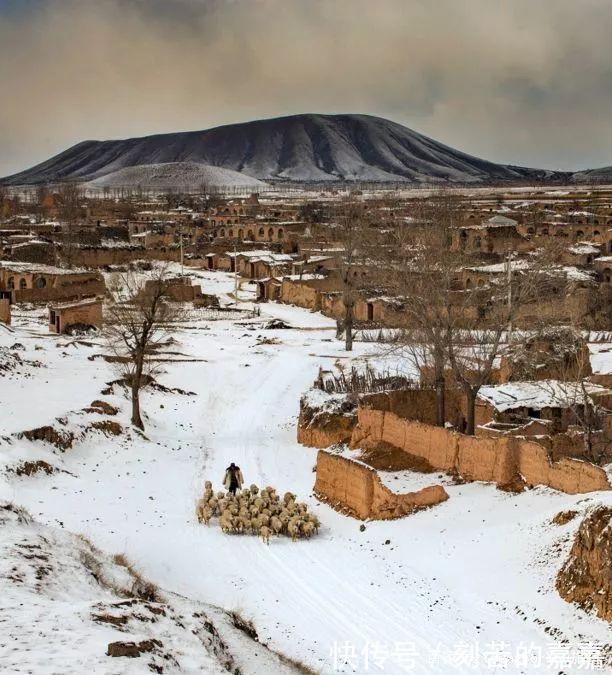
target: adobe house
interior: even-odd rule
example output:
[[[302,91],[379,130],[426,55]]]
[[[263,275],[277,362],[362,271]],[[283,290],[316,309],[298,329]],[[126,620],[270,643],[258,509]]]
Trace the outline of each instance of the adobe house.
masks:
[[[197,299],[202,297],[201,285],[193,285],[189,277],[177,277],[164,281],[166,288],[164,295],[171,300],[178,302],[192,302]],[[144,291],[145,295],[152,294],[158,282],[153,279],[146,280]]]
[[[506,262],[487,265],[468,267],[461,270],[460,283],[462,288],[467,290],[469,289],[487,286],[496,278],[507,276],[508,271],[508,267]],[[511,273],[514,278],[522,272],[528,270],[531,266],[529,262],[525,260],[512,260],[510,264]]]
[[[499,382],[545,380],[558,378],[579,380],[592,374],[588,344],[579,332],[566,327],[557,327],[553,326],[532,336],[527,337],[513,348],[509,347],[509,353],[501,356],[499,372]]]
[[[266,250],[254,250],[256,251],[240,252],[236,254],[236,270],[240,276],[252,279],[264,278],[289,272],[293,257],[287,254],[276,253]]]
[[[563,252],[562,257],[564,263],[570,265],[587,266],[592,264],[594,260],[600,255],[600,251],[599,247],[588,242],[580,241],[573,245]]]
[[[11,243],[10,255],[13,260],[17,261],[39,263],[47,265],[53,265],[57,262],[54,243],[47,241],[30,237],[26,241]]]
[[[102,300],[95,297],[77,301],[50,305],[48,323],[50,332],[61,334],[65,333],[71,326],[79,325],[99,328],[102,324]]]
[[[41,264],[10,261],[0,261],[0,298],[8,298],[11,303],[22,302],[40,302],[70,300],[104,294],[106,289],[103,277],[98,272],[60,268]]]
[[[594,267],[598,274],[598,276],[603,283],[612,283],[612,254],[607,256],[603,256],[596,258],[593,262]]]
[[[479,225],[466,225],[456,229],[452,235],[451,250],[456,251],[464,251],[474,253],[505,254],[509,251],[526,251],[532,248],[529,240],[518,231],[518,222],[505,216],[497,215]]]
[[[256,300],[259,302],[275,301],[279,300],[282,286],[282,280],[275,277],[266,278],[257,280],[257,296]]]
[[[476,426],[483,426],[492,422],[504,424],[524,423],[533,419],[550,421],[554,434],[566,431],[569,426],[576,423],[576,417],[572,408],[583,405],[584,399],[580,382],[563,382],[556,380],[543,380],[538,382],[526,381],[484,386],[480,389],[476,403]],[[587,397],[606,408],[612,403],[612,391],[594,383],[585,383]]]

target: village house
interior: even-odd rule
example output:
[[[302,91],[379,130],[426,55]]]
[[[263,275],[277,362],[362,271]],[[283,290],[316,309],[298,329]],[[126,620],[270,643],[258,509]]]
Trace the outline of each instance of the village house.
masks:
[[[599,257],[594,260],[593,265],[597,273],[599,278],[602,282],[607,284],[612,282],[612,255],[607,256],[603,256]]]
[[[517,221],[497,214],[481,224],[467,225],[458,228],[453,232],[450,247],[452,251],[465,251],[471,253],[475,253],[505,255],[510,251],[525,252],[533,248],[528,239],[519,232]]]
[[[94,295],[103,295],[106,289],[103,277],[97,272],[78,269],[67,269],[32,263],[5,261],[0,261],[0,298],[8,298],[11,303],[22,302],[42,302],[60,300],[78,299]]]
[[[24,241],[19,242],[12,238],[9,239],[9,255],[12,260],[17,261],[37,263],[48,265],[54,265],[56,262],[56,249],[52,242],[36,238],[29,235]]]
[[[173,301],[178,302],[192,302],[202,297],[202,293],[201,286],[193,284],[188,276],[184,276],[165,280],[164,283],[165,289],[164,296]],[[153,294],[159,282],[150,278],[145,284],[144,294],[149,295]]]
[[[103,319],[102,310],[102,299],[94,297],[73,302],[69,302],[49,305],[49,313],[48,322],[50,332],[61,334],[65,333],[72,327],[76,326],[86,328],[94,327],[99,328],[102,324]]]
[[[525,260],[510,260],[512,261],[480,266],[468,267],[461,270],[460,275],[460,287],[466,290],[488,286],[497,278],[507,275],[509,271],[513,278],[519,276],[521,272],[525,272],[531,268],[531,264]]]
[[[586,242],[582,241],[568,247],[563,253],[562,258],[563,263],[568,265],[583,266],[589,266],[593,264],[594,259],[598,257],[600,253],[600,247]]]
[[[476,403],[476,425],[481,426],[491,424],[522,425],[531,420],[544,420],[550,434],[562,433],[577,422],[576,411],[583,408],[585,400],[581,383],[555,380],[542,380],[535,382],[514,382],[483,386],[479,391]],[[600,385],[588,382],[583,385],[587,395],[591,400],[606,409],[612,408],[612,391]]]

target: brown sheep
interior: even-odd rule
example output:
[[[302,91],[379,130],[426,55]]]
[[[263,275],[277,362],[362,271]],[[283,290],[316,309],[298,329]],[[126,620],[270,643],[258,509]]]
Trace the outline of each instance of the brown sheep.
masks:
[[[269,544],[269,539],[271,534],[271,530],[266,526],[265,525],[260,527],[259,532],[261,538],[264,543]]]
[[[274,516],[270,518],[270,527],[276,535],[280,535],[284,528],[282,521],[278,517]]]
[[[315,528],[313,523],[310,521],[305,521],[307,522],[302,522],[300,527],[302,532],[306,538],[310,538],[314,532]]]
[[[208,508],[204,499],[199,499],[196,503],[196,516],[198,520],[199,523],[203,522],[203,513],[205,508]]]
[[[296,540],[300,535],[300,524],[298,519],[293,518],[289,520],[287,526],[287,532],[291,537],[292,541],[296,541]]]
[[[312,523],[315,532],[318,532],[318,530],[320,526],[320,522],[317,516],[313,514],[308,514],[308,519],[310,523]]]

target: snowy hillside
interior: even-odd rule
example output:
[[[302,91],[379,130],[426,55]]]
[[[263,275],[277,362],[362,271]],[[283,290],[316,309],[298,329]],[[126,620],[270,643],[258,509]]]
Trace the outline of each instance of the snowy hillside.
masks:
[[[241,187],[255,190],[265,187],[265,183],[242,173],[219,167],[191,162],[171,162],[169,163],[140,165],[127,167],[104,175],[87,183],[84,187],[97,188],[109,187],[114,188],[135,188],[139,187],[162,190],[173,188],[199,188],[202,184],[209,188]]]
[[[366,181],[463,182],[479,182],[546,178],[553,176],[553,172],[497,164],[480,159],[451,148],[392,121],[367,115],[329,115],[305,114],[223,126],[203,131],[175,133],[121,140],[85,141],[30,169],[6,178],[2,182],[13,185],[49,182],[65,179],[91,180],[128,167],[164,163],[200,163],[233,170],[260,179],[281,179],[299,181],[362,180]]]
[[[591,181],[602,182],[612,182],[612,166],[608,166],[595,169],[586,170],[575,173],[572,177],[575,180],[579,182],[587,182]]]
[[[574,509],[582,515],[592,504],[612,503],[612,492],[567,495],[543,487],[512,495],[485,483],[456,484],[450,477],[430,473],[448,491],[449,501],[399,520],[361,523],[322,504],[312,495],[316,451],[296,443],[299,400],[323,367],[382,359],[375,343],[358,342],[350,359],[334,339],[335,321],[289,305],[261,304],[261,316],[194,311],[174,332],[175,343],[159,352],[164,371],[157,378],[164,388],[148,388],[143,395],[146,428],[144,436],[129,429],[129,400],[120,386],[108,386],[118,375],[104,358],[101,340],[49,336],[42,311],[16,310],[12,329],[0,330],[0,346],[8,367],[0,372],[4,411],[0,421],[0,500],[25,507],[40,525],[11,521],[0,528],[4,575],[13,565],[22,581],[3,580],[0,607],[4,635],[19,636],[30,651],[19,665],[13,644],[0,647],[0,672],[148,672],[147,660],[104,657],[107,642],[159,640],[180,665],[163,672],[207,672],[205,663],[219,663],[197,634],[184,635],[172,617],[182,613],[185,633],[198,626],[198,610],[213,620],[243,674],[263,675],[293,671],[299,661],[302,673],[542,673],[603,671],[609,659],[610,625],[562,600],[554,589],[554,577],[564,561],[580,518],[558,526],[550,521],[561,510]],[[296,541],[276,536],[267,546],[254,536],[226,536],[217,525],[199,525],[193,508],[207,478],[220,490],[224,469],[233,460],[241,466],[246,482],[294,492],[319,518],[323,526],[313,539]],[[89,579],[80,565],[82,545],[68,532],[82,534],[106,554],[124,554],[141,574],[159,588],[169,608],[165,619],[150,623],[129,619],[125,631],[89,619],[98,602],[114,615],[129,613],[112,593]],[[210,616],[214,605],[252,622],[260,640],[260,659],[278,659],[269,649],[293,659],[295,663],[257,661],[250,642],[238,642],[223,613]],[[219,294],[226,305],[234,284],[233,276],[217,272],[190,272],[206,292]],[[41,539],[54,570],[47,587],[36,593],[36,561],[21,554]],[[71,447],[63,449],[43,440],[29,440],[18,432],[44,426],[75,434]],[[386,486],[398,492],[418,484],[423,477],[404,471],[382,475]],[[63,621],[70,634],[83,641],[82,654],[50,627]],[[52,469],[26,475],[23,465],[41,460]],[[247,284],[241,291],[242,308],[250,308],[253,292]],[[269,318],[280,318],[293,328],[267,328]],[[108,424],[93,426],[96,421],[114,422],[122,428],[116,436]],[[110,408],[95,410],[92,400],[101,398]],[[104,558],[112,574],[127,575]]]
[[[55,527],[37,523],[25,509],[0,501],[0,584],[3,615],[2,638],[9,643],[0,653],[0,671],[7,673],[104,673],[179,672],[221,674],[233,669],[276,672],[288,675],[297,671],[250,637],[241,628],[240,619],[217,608],[163,592],[142,578],[122,555],[108,556],[96,549],[84,538]]]

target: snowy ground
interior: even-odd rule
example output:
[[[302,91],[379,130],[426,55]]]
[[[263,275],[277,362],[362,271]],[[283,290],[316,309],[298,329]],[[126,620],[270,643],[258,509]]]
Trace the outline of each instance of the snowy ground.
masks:
[[[195,392],[195,396],[154,392],[145,394],[146,439],[133,433],[111,438],[95,432],[62,454],[43,443],[8,438],[0,446],[3,464],[41,457],[65,472],[17,478],[13,473],[0,476],[0,498],[25,506],[38,521],[84,535],[106,552],[126,554],[140,572],[167,591],[232,610],[253,621],[262,642],[320,672],[452,673],[471,672],[577,672],[598,667],[596,657],[610,638],[609,625],[560,600],[554,589],[554,576],[563,561],[579,519],[559,528],[549,521],[560,510],[574,508],[582,512],[598,502],[612,503],[610,492],[575,497],[540,488],[516,497],[484,484],[444,485],[451,498],[446,503],[398,521],[369,523],[360,532],[360,523],[319,504],[312,495],[316,452],[295,442],[299,396],[313,382],[319,369],[350,362],[334,338],[334,323],[325,317],[296,308],[271,303],[262,305],[260,319],[191,322],[176,333],[174,350],[189,357],[167,362],[159,380],[165,385]],[[23,361],[41,361],[40,367],[24,363],[19,370],[0,378],[3,409],[0,436],[46,424],[99,398],[122,408],[116,420],[128,426],[128,403],[119,393],[103,397],[99,391],[117,374],[100,358],[101,347],[50,336],[36,314],[25,312],[15,320],[14,331],[0,330],[0,347],[21,343],[25,349],[18,352]],[[199,526],[194,517],[194,502],[207,478],[219,488],[224,470],[231,460],[241,465],[246,481],[296,492],[321,519],[323,526],[317,538],[294,543],[281,537],[266,546],[256,538],[224,536],[217,526]],[[198,272],[204,292],[231,293],[234,280],[227,274]],[[261,325],[274,316],[296,327],[291,330],[264,330]],[[375,353],[376,344],[356,343],[356,358]],[[399,476],[401,487],[419,484],[422,477]],[[250,307],[248,285],[241,292],[242,306]],[[384,481],[394,487],[395,478],[385,474]],[[263,338],[275,338],[275,344],[262,344]],[[437,473],[428,482],[440,482]]]

